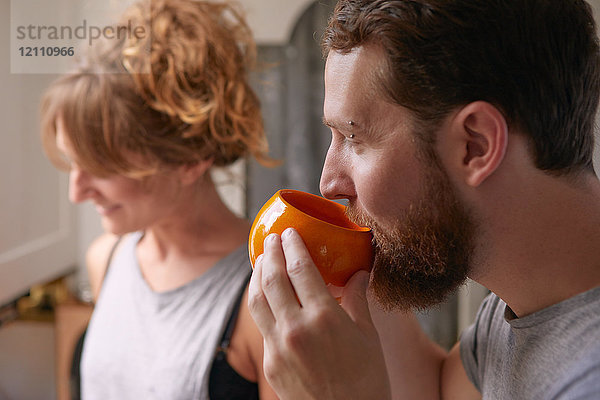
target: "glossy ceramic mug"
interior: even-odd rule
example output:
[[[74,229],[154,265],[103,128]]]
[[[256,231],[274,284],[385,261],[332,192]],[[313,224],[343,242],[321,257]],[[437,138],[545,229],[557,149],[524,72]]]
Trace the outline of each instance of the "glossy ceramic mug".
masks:
[[[251,229],[249,239],[249,252],[250,260],[253,267],[257,257],[263,253],[263,244],[265,237],[272,233],[281,234],[287,227],[293,227],[299,232],[313,260],[320,272],[326,284],[331,284],[337,286],[343,286],[352,275],[359,270],[370,271],[373,261],[372,234],[369,228],[359,226],[348,219],[345,213],[345,206],[316,195],[300,191],[288,189],[282,189],[277,192],[265,203],[256,216]]]

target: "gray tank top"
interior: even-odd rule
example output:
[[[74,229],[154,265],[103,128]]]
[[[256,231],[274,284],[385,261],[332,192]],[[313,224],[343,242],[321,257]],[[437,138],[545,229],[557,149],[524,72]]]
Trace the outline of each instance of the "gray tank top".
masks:
[[[86,334],[81,366],[82,384],[82,398],[88,400],[133,399],[137,400],[208,399],[208,380],[213,359],[228,318],[239,294],[246,282],[250,267],[245,244],[232,252],[195,280],[168,292],[156,293],[147,284],[143,278],[135,253],[136,245],[143,234],[135,233],[124,238],[109,267]]]

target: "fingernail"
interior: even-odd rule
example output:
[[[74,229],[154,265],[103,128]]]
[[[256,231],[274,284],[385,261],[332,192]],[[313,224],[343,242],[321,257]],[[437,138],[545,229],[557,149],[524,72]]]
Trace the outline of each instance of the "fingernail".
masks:
[[[256,258],[255,263],[255,265],[257,265],[261,263],[263,259],[263,254],[261,254]]]
[[[291,238],[295,231],[295,229],[293,228],[286,228],[282,234],[282,239],[287,239]]]
[[[265,239],[265,245],[268,244],[275,243],[277,240],[278,235],[274,233],[270,233]]]
[[[364,271],[360,271],[355,274],[359,276],[358,277],[361,289],[365,290],[366,291],[368,287],[370,279],[370,275],[368,272]]]

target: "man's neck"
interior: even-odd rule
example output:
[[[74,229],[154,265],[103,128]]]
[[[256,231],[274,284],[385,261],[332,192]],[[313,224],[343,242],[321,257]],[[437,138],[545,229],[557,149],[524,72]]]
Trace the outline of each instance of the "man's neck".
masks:
[[[518,190],[510,194],[486,219],[488,223],[482,227],[483,231],[480,258],[484,261],[475,268],[473,279],[486,286],[504,300],[520,318],[600,285],[600,181],[589,174],[575,181],[542,175],[526,186],[521,185]]]

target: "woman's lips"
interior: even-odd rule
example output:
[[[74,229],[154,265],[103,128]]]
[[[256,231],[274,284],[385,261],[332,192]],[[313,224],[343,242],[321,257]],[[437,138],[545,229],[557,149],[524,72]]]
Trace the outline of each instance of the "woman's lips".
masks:
[[[119,205],[105,206],[99,205],[97,205],[95,206],[98,213],[103,216],[107,216],[108,215],[119,208],[121,207]]]

